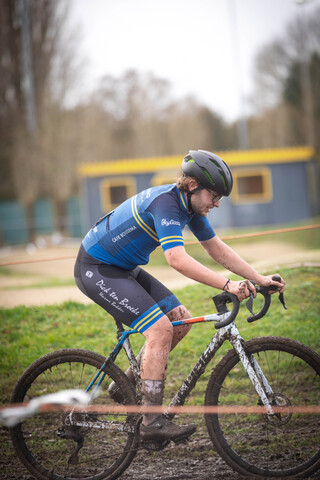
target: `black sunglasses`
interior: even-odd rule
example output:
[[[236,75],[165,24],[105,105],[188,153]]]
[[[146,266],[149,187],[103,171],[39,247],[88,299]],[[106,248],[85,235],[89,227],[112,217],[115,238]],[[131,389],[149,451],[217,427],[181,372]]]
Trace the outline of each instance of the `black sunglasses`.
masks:
[[[223,195],[221,195],[217,194],[212,191],[207,189],[207,190],[211,196],[212,202],[215,203],[219,201],[223,198]]]

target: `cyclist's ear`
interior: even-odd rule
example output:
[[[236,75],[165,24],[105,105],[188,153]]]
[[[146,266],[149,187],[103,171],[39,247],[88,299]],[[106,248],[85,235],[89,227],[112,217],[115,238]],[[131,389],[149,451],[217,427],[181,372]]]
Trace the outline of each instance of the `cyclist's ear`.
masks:
[[[197,180],[193,178],[191,178],[188,184],[188,187],[189,191],[190,191],[194,190],[194,189],[199,187],[199,184]]]

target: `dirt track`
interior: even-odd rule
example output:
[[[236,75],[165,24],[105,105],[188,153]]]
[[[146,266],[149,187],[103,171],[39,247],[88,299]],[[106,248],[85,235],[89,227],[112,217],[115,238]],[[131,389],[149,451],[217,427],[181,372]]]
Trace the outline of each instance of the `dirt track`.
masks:
[[[59,259],[51,261],[44,261],[37,263],[27,263],[0,268],[0,307],[11,308],[18,305],[28,306],[61,303],[68,300],[84,303],[92,302],[78,290],[73,281],[73,268],[78,246],[72,246],[51,247],[36,250],[31,254],[22,249],[0,251],[0,263],[52,259]],[[320,264],[320,250],[307,251],[295,245],[268,240],[254,244],[237,246],[237,252],[254,266],[259,271],[263,272],[271,269],[280,270],[282,266],[292,266],[314,264]],[[168,267],[146,268],[171,289],[180,289],[194,282]],[[68,285],[58,286],[64,282]]]

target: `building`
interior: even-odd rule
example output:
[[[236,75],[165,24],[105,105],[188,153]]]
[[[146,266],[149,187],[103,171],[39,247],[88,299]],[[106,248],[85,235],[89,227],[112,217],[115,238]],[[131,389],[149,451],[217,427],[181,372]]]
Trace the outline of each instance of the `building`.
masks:
[[[231,168],[234,179],[234,187],[231,196],[223,199],[220,208],[209,213],[209,220],[215,228],[223,228],[272,225],[306,220],[319,214],[319,173],[314,150],[310,147],[259,150],[215,152],[224,159]],[[105,162],[84,164],[79,168],[82,179],[82,198],[87,228],[94,224],[97,220],[124,200],[142,190],[150,187],[167,183],[173,183],[180,174],[183,155],[162,157],[136,158]]]

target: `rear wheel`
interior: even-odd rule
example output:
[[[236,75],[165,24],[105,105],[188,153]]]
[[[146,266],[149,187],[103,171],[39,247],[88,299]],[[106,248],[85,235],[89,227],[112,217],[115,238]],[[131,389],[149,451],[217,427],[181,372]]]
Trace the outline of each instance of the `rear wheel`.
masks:
[[[272,415],[244,414],[235,415],[205,414],[208,432],[218,452],[233,469],[244,475],[267,477],[308,477],[320,468],[320,414],[287,414]],[[307,347],[293,340],[277,337],[266,337],[243,343],[249,359],[252,354],[258,362],[273,391],[271,401],[280,406],[318,406],[320,402],[320,356]],[[229,405],[256,406],[261,404],[254,388],[235,351],[231,350],[220,362],[213,372],[208,383],[205,399],[205,405]]]
[[[46,480],[78,479],[97,480],[118,478],[130,464],[137,451],[136,419],[135,415],[88,413],[75,413],[47,412],[27,419],[22,423],[11,429],[11,436],[16,452],[26,467],[36,478]],[[105,357],[89,351],[77,349],[65,349],[48,354],[34,362],[23,374],[15,387],[12,397],[12,403],[27,401],[39,396],[53,393],[66,389],[81,389],[85,390],[94,376],[104,363]],[[103,371],[106,375],[100,388],[99,395],[92,403],[107,405],[116,405],[108,394],[108,387],[113,380],[121,392],[126,404],[136,404],[135,391],[124,373],[110,361]]]

